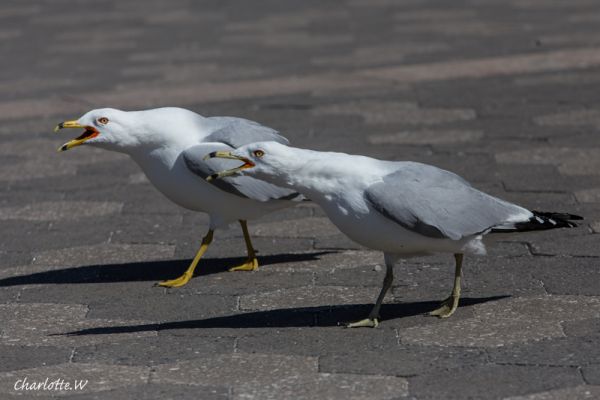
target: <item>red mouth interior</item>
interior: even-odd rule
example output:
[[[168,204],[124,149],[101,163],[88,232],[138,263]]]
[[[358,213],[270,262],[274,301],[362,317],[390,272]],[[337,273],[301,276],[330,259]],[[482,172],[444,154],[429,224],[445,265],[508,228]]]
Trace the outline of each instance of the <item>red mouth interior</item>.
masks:
[[[241,169],[245,169],[254,167],[256,165],[253,162],[247,159],[243,159],[244,163],[245,162],[240,168]]]
[[[99,132],[95,129],[92,127],[87,127],[86,125],[85,129],[86,129],[81,135],[74,139],[75,140],[80,140],[89,139],[95,137],[99,135]]]

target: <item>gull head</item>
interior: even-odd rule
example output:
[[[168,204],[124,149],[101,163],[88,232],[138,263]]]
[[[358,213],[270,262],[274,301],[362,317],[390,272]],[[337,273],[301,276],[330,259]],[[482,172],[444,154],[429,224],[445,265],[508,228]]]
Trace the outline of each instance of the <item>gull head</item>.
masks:
[[[162,108],[137,111],[126,111],[110,108],[95,109],[88,112],[76,120],[64,121],[56,126],[55,132],[68,128],[83,129],[83,133],[62,145],[58,150],[65,151],[84,144],[129,154],[141,149],[148,150],[178,146],[185,148],[198,142],[198,136],[202,134],[201,129],[201,123],[202,117],[195,113],[185,109],[173,107]]]
[[[231,152],[221,151],[212,152],[205,157],[205,159],[214,158],[221,158],[238,160],[244,163],[237,167],[216,173],[207,177],[208,181],[237,174],[241,174],[253,176],[260,178],[276,178],[295,164],[295,158],[292,149],[285,145],[272,141],[267,142],[257,142],[243,146]]]
[[[77,146],[85,144],[118,151],[122,148],[135,144],[135,137],[131,133],[131,122],[127,112],[109,108],[91,110],[76,120],[70,120],[59,123],[55,128],[55,132],[64,129],[83,129],[83,133],[59,147],[58,151],[65,151]]]

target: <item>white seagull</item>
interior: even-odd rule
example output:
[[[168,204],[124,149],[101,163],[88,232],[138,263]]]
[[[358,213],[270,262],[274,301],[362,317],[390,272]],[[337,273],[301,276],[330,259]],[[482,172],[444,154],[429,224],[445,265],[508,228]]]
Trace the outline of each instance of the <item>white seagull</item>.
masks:
[[[321,152],[290,147],[276,142],[246,144],[234,151],[210,153],[209,158],[235,159],[244,162],[241,166],[214,174],[208,180],[239,175],[254,177],[301,193],[320,205],[334,224],[351,239],[369,248],[383,251],[386,267],[386,274],[376,304],[366,319],[348,325],[348,327],[377,327],[380,305],[393,280],[393,266],[399,258],[442,252],[455,254],[455,275],[452,293],[431,315],[445,318],[453,314],[459,304],[462,261],[464,254],[485,255],[490,236],[503,232],[517,232],[577,226],[569,220],[578,220],[583,218],[569,214],[532,211],[489,195],[474,188],[466,181],[454,173],[421,163],[384,161],[362,156],[328,152]]]
[[[66,121],[59,124],[54,131],[69,128],[84,129],[83,134],[59,147],[59,152],[81,145],[88,145],[128,154],[141,168],[152,184],[169,199],[184,208],[208,213],[210,217],[209,231],[202,240],[201,246],[191,264],[184,274],[176,279],[159,282],[162,287],[177,287],[185,285],[192,277],[198,263],[212,241],[214,230],[236,221],[241,224],[247,249],[247,259],[245,263],[230,270],[256,270],[258,264],[247,228],[247,220],[258,218],[269,212],[294,205],[305,198],[293,190],[283,188],[249,177],[238,176],[226,179],[216,186],[203,179],[215,172],[238,164],[227,160],[203,160],[204,156],[215,151],[232,150],[242,145],[259,141],[272,141],[287,144],[288,140],[272,129],[250,120],[232,117],[205,117],[183,108],[162,108],[139,111],[124,111],[108,108],[91,110],[77,120]]]

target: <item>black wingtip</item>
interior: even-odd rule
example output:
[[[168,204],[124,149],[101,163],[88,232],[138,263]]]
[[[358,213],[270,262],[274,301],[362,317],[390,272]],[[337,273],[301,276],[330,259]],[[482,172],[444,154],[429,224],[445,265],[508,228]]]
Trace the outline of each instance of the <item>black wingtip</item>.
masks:
[[[542,229],[565,228],[574,228],[578,226],[573,220],[583,220],[582,216],[567,213],[551,212],[544,212],[540,211],[532,210],[534,217],[529,221],[529,225],[535,225],[534,229]]]

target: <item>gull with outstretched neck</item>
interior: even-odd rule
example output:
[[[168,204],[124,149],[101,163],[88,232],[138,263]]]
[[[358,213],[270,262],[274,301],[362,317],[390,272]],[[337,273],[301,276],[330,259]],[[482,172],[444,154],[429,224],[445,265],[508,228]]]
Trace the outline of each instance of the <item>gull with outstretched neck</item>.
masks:
[[[81,135],[61,146],[58,151],[64,151],[80,145],[88,145],[127,154],[139,165],[151,183],[170,200],[187,209],[209,213],[210,219],[209,230],[202,240],[201,246],[188,269],[178,278],[159,282],[160,286],[171,287],[183,286],[192,278],[195,269],[213,239],[213,231],[237,220],[241,225],[247,249],[247,261],[231,270],[254,270],[259,266],[247,227],[247,220],[258,218],[270,212],[297,204],[305,198],[297,192],[246,176],[231,176],[214,185],[207,183],[204,178],[216,172],[237,164],[229,160],[204,160],[204,156],[215,151],[229,151],[248,143],[267,140],[287,144],[287,140],[275,130],[246,119],[233,117],[205,117],[185,109],[172,107],[129,112],[109,108],[92,110],[77,120],[66,121],[59,124],[54,131],[70,128],[85,130]]]
[[[386,267],[386,272],[381,291],[372,310],[367,318],[348,325],[348,327],[376,327],[379,323],[379,313],[382,302],[393,281],[393,266],[401,258],[438,253],[451,253],[455,259],[455,275],[452,293],[431,315],[443,318],[451,316],[458,307],[461,288],[462,263],[464,254],[486,255],[486,248],[499,234],[572,227],[577,225],[571,220],[581,220],[580,216],[564,213],[532,211],[492,196],[478,190],[454,173],[421,163],[384,161],[363,156],[295,148],[271,141],[243,146],[233,151],[215,151],[206,158],[234,159],[243,163],[239,166],[213,174],[206,179],[214,182],[234,176],[254,177],[303,194],[320,205],[334,224],[351,239],[369,248],[383,251]]]

